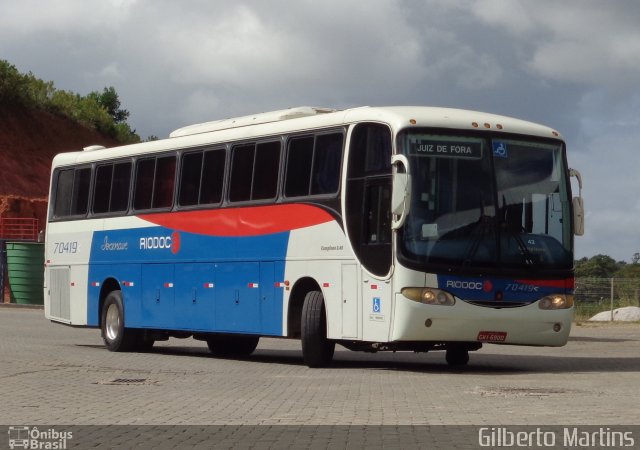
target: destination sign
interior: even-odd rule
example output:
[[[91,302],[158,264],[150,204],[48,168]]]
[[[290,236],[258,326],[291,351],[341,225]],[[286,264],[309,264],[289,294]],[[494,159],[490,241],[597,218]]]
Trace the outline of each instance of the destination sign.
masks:
[[[409,148],[410,155],[417,156],[434,156],[454,158],[465,158],[478,159],[482,157],[482,143],[479,141],[471,141],[467,140],[461,141],[422,139],[418,138],[410,141]]]

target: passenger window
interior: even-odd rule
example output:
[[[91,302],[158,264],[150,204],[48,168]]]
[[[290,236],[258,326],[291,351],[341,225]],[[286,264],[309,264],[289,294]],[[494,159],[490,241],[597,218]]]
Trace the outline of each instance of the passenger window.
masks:
[[[337,192],[339,188],[340,172],[343,144],[343,133],[332,133],[306,137],[294,138],[289,142],[286,167],[285,196],[290,197],[298,197],[312,195],[332,194]]]
[[[255,144],[238,146],[233,148],[232,156],[231,177],[230,184],[229,201],[234,202],[245,201],[250,200],[254,158]]]
[[[91,168],[84,168],[80,169],[76,169],[75,172],[71,202],[71,215],[85,215],[88,210],[89,195],[91,178]]]
[[[131,162],[117,163],[114,166],[109,209],[110,212],[120,212],[128,210],[129,198],[129,194],[131,179]]]
[[[294,138],[289,142],[286,168],[285,195],[288,197],[294,197],[305,196],[309,194],[309,189],[313,157],[313,153],[314,137],[304,137],[302,138]]]
[[[202,173],[203,152],[184,154],[181,161],[181,173],[179,197],[179,204],[182,206],[198,205],[200,184]]]
[[[97,167],[96,172],[93,202],[93,212],[97,214],[101,213],[105,213],[109,211],[109,207],[110,195],[113,171],[113,167],[112,163],[107,165],[102,165]]]
[[[69,169],[65,170],[61,170],[58,175],[56,190],[56,194],[54,212],[54,217],[62,217],[69,216],[71,211],[71,202],[70,202],[73,190],[73,186],[75,171],[74,169]]]
[[[176,160],[175,156],[170,156],[166,157],[160,157],[157,159],[152,208],[168,208],[172,206],[175,180],[175,166]]]
[[[252,200],[269,199],[275,198],[277,193],[278,177],[280,162],[280,142],[259,143],[256,148],[252,193]]]
[[[136,165],[136,174],[134,198],[134,209],[139,210],[150,209],[153,193],[153,183],[155,171],[155,158],[140,159]]]
[[[314,155],[312,183],[310,195],[337,193],[339,187],[340,171],[342,155],[343,139],[342,133],[321,135],[316,138],[316,142]]]
[[[138,210],[151,209],[170,208],[173,203],[173,196],[175,181],[175,176],[176,156],[167,156],[163,157],[140,159],[136,165],[136,176],[134,194],[134,209]]]
[[[222,201],[226,153],[225,149],[218,149],[205,152],[199,203],[202,204],[217,204]]]
[[[278,177],[280,161],[280,142],[268,142],[238,146],[233,148],[229,200],[235,202],[253,200],[263,200],[275,198],[277,193]]]

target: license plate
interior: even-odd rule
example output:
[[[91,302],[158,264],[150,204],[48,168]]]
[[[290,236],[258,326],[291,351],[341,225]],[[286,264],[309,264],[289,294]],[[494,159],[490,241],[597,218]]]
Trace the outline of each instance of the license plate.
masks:
[[[507,332],[487,331],[480,331],[477,337],[477,340],[483,342],[504,342],[507,336]]]

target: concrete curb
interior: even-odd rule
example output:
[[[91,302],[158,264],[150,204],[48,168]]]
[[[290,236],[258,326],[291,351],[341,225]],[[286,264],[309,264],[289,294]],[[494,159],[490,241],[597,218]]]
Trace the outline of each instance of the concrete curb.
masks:
[[[19,304],[11,303],[0,303],[0,308],[19,309],[38,309],[42,310],[44,309],[44,305]]]

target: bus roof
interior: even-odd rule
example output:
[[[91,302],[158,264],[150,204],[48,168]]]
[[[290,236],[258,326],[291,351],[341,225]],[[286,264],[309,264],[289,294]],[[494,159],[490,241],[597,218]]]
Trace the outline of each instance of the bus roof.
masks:
[[[457,129],[482,130],[563,139],[558,132],[546,126],[510,117],[468,110],[436,107],[414,106],[396,106],[394,107],[364,107],[342,110],[312,107],[300,107],[187,126],[176,130],[166,139],[103,149],[93,146],[85,147],[86,151],[59,154],[54,159],[53,166],[76,164],[184,148],[212,145],[225,142],[259,138],[294,132],[302,132],[315,129],[332,127],[367,121],[387,124],[396,132],[402,129],[416,127],[427,127]]]

